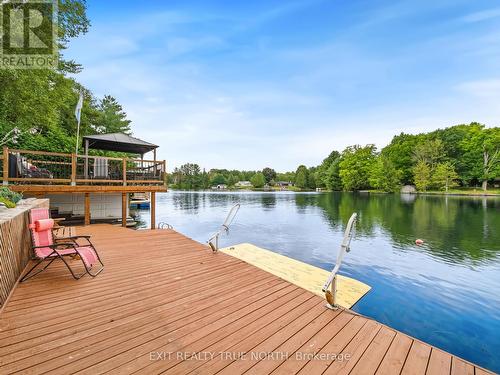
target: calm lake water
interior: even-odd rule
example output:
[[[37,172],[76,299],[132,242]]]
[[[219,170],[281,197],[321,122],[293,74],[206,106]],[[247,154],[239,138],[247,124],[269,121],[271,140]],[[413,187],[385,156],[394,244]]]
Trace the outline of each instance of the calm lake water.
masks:
[[[342,266],[341,273],[369,284],[373,288],[353,309],[399,330],[494,371],[500,372],[500,198],[492,198],[380,195],[341,193],[324,193],[186,192],[168,192],[157,196],[157,221],[167,221],[178,231],[203,243],[223,222],[230,207],[237,202],[241,203],[241,208],[228,236],[222,237],[221,246],[247,242],[328,270],[332,270],[347,220],[353,212],[359,213],[356,236]],[[140,210],[139,217],[142,227],[149,224],[149,212]],[[426,241],[422,247],[414,245],[417,237]]]

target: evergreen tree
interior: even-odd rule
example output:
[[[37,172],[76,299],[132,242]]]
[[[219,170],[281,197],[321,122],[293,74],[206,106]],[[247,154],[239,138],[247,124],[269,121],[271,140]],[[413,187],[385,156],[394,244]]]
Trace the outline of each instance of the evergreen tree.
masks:
[[[99,105],[100,115],[99,121],[99,125],[103,127],[104,133],[122,133],[129,134],[131,133],[131,129],[130,125],[131,121],[127,119],[127,116],[122,107],[113,96],[105,95],[101,101]]]

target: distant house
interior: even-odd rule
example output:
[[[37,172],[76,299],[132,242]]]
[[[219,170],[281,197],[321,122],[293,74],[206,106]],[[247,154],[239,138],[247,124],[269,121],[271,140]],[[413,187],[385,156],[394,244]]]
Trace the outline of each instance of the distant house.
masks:
[[[215,186],[212,186],[212,190],[225,190],[227,189],[227,185],[225,184],[219,184]]]
[[[275,185],[276,186],[281,190],[288,190],[289,187],[293,187],[295,185],[290,181],[277,181]]]
[[[250,181],[238,181],[235,185],[235,187],[252,187],[252,185]]]

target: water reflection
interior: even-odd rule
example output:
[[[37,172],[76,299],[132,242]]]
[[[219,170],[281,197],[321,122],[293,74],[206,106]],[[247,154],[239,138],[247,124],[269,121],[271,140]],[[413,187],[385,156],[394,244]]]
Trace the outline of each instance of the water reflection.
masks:
[[[490,198],[354,194],[344,193],[298,194],[291,193],[172,192],[158,195],[157,220],[169,222],[179,231],[203,243],[222,222],[233,203],[239,202],[242,207],[228,237],[222,237],[222,245],[249,242],[325,269],[332,269],[345,226],[352,212],[358,212],[359,218],[351,253],[346,257],[342,272],[372,286],[372,290],[353,308],[359,312],[432,344],[496,371],[500,371],[500,361],[497,357],[500,350],[500,233],[500,198]],[[140,211],[140,215],[146,227],[149,221],[149,212]],[[415,246],[416,237],[425,240],[424,246]]]

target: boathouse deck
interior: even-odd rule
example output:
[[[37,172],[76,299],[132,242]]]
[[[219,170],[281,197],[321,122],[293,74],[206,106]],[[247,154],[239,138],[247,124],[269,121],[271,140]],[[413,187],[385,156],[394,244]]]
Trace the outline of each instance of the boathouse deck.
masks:
[[[94,279],[87,276],[78,281],[73,280],[60,263],[17,287],[0,315],[0,373],[41,374],[47,372],[58,374],[99,374],[158,373],[239,374],[245,372],[253,374],[344,374],[485,374],[489,373],[465,361],[374,321],[347,310],[332,311],[325,308],[324,299],[224,253],[214,254],[205,246],[171,230],[138,231],[107,225],[93,225],[77,228],[78,234],[91,234],[105,264],[105,271]]]

